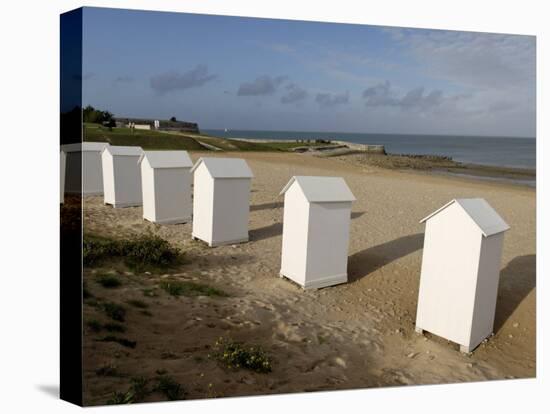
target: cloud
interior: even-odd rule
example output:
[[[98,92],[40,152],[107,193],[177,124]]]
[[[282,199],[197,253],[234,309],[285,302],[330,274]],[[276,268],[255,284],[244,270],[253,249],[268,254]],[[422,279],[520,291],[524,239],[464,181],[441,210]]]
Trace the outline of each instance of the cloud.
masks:
[[[126,83],[133,82],[134,80],[134,78],[128,75],[122,75],[117,77],[116,77],[114,81],[116,83]]]
[[[433,90],[425,95],[425,87],[418,87],[411,90],[401,97],[398,97],[396,93],[392,90],[391,83],[387,80],[384,82],[376,85],[365,90],[362,95],[365,100],[366,107],[399,107],[404,110],[426,110],[440,106],[443,102],[443,92],[440,90]]]
[[[327,93],[317,93],[315,100],[322,108],[326,108],[333,107],[340,104],[345,104],[349,103],[349,92],[347,91],[344,93],[337,94]]]
[[[397,100],[392,96],[391,86],[390,82],[386,80],[385,82],[376,85],[372,87],[367,88],[362,95],[366,100],[366,106],[393,106],[397,104]]]
[[[162,94],[177,90],[184,90],[201,86],[217,78],[217,75],[209,74],[207,65],[199,64],[193,69],[183,73],[179,73],[174,71],[168,72],[151,77],[150,81],[150,85],[157,93]]]
[[[304,89],[294,83],[291,83],[286,86],[286,94],[281,97],[281,103],[286,104],[296,103],[301,101],[307,98],[308,92]]]
[[[534,87],[535,77],[535,38],[531,36],[449,31],[439,31],[395,28],[383,30],[395,41],[409,52],[424,69],[427,74],[461,85],[469,87],[495,89],[507,88],[511,85],[521,85]]]
[[[287,78],[287,76],[278,76],[273,78],[269,76],[265,75],[257,78],[251,82],[245,82],[241,84],[236,95],[241,96],[251,96],[272,95]]]

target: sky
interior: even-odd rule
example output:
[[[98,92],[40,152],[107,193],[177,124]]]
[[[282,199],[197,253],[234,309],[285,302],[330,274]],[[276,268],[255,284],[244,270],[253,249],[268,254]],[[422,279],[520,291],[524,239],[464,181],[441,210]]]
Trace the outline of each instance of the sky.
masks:
[[[167,119],[171,117],[198,123],[201,129],[229,129],[497,136],[534,137],[536,101],[536,39],[530,36],[401,28],[361,25],[94,8],[85,8],[83,16],[83,104],[110,111],[119,116]]]

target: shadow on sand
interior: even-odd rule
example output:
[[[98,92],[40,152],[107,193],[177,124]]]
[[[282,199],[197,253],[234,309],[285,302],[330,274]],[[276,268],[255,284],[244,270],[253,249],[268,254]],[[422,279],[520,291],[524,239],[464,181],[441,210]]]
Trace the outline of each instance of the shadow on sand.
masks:
[[[380,268],[398,259],[416,251],[422,248],[423,245],[424,233],[417,233],[417,234],[405,236],[361,251],[350,256],[348,263],[348,278],[349,282],[357,281]]]
[[[283,206],[284,205],[282,201],[275,201],[277,202],[273,202],[255,205],[251,205],[250,207],[250,211],[254,211],[270,209],[282,208]]]
[[[262,240],[281,235],[283,226],[282,223],[273,223],[273,224],[256,229],[250,230],[249,233],[249,237],[250,241],[257,241]]]
[[[516,309],[525,298],[536,286],[536,255],[526,255],[524,256],[519,256],[511,260],[501,272],[500,277],[498,296],[495,313],[494,332],[498,333],[507,320],[509,319]]]
[[[364,215],[365,213],[365,211],[361,211],[363,212],[352,212],[351,215],[351,219],[355,219],[360,217]]]

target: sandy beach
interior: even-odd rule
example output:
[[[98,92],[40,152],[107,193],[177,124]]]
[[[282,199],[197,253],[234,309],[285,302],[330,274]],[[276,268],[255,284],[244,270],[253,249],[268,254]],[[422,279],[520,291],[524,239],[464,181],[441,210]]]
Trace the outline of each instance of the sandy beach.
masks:
[[[126,305],[125,337],[137,343],[132,350],[112,342],[100,342],[97,335],[85,325],[88,319],[107,320],[89,301],[84,303],[84,399],[86,404],[104,404],[115,391],[126,391],[132,377],[154,378],[160,372],[169,374],[183,386],[187,399],[405,385],[433,384],[532,377],[536,374],[536,301],[536,191],[530,187],[408,171],[395,171],[348,161],[345,157],[323,158],[287,153],[242,153],[204,154],[192,152],[194,162],[202,155],[246,158],[255,175],[252,183],[249,243],[212,248],[191,239],[191,224],[161,226],[143,221],[141,208],[114,209],[103,205],[103,197],[87,197],[84,202],[84,232],[116,237],[128,236],[148,232],[155,233],[185,251],[186,261],[169,277],[206,283],[227,292],[228,297],[172,297],[157,287],[168,274],[139,274],[109,267],[86,269],[83,277],[93,297]],[[414,329],[424,229],[419,220],[449,201],[461,197],[484,197],[512,228],[505,235],[494,335],[469,355],[461,354],[457,345],[429,334],[417,335]],[[343,176],[357,199],[352,208],[348,267],[349,283],[319,290],[306,291],[279,276],[280,265],[283,199],[277,195],[292,175]],[[273,372],[265,374],[227,369],[209,357],[215,342],[220,336],[262,346],[273,359]],[[94,275],[102,271],[118,271],[123,286],[107,290],[95,282]],[[117,375],[101,376],[96,371],[105,364],[116,367]],[[131,298],[147,302],[147,312],[126,304]],[[152,289],[156,296],[144,297],[142,289]],[[157,400],[160,396],[152,394],[147,400]]]

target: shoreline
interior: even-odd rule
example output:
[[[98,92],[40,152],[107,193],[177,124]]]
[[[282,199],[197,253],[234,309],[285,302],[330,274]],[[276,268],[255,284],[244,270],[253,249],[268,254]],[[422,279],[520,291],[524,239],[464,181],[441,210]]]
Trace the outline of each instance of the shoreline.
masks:
[[[335,148],[331,149],[325,144],[319,143],[320,150],[316,151],[314,146],[303,154],[325,157],[330,157],[350,160],[353,164],[361,164],[394,170],[414,170],[463,178],[501,182],[531,187],[536,187],[536,169],[468,163],[456,161],[450,157],[442,155],[427,155],[386,153],[383,148],[383,153],[364,151],[358,148],[365,145],[340,140],[332,142]],[[287,140],[246,138],[230,138],[246,142],[275,143],[287,142]],[[341,147],[346,144],[348,148]],[[375,144],[370,146],[377,147]]]

